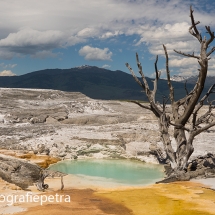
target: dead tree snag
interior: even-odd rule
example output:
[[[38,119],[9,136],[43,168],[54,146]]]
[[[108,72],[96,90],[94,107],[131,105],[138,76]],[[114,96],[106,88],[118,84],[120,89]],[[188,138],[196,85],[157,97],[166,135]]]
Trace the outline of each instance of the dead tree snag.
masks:
[[[174,174],[180,172],[186,172],[188,163],[188,161],[194,150],[193,143],[195,136],[215,125],[215,117],[212,111],[214,108],[213,102],[209,102],[208,98],[211,93],[215,93],[215,85],[211,86],[206,95],[200,98],[202,91],[203,91],[208,69],[208,62],[210,59],[210,55],[215,51],[215,47],[209,48],[209,46],[215,37],[209,26],[205,26],[206,30],[209,35],[208,40],[206,37],[202,38],[202,34],[198,32],[197,26],[200,22],[196,22],[194,19],[192,6],[190,9],[191,25],[189,29],[190,34],[198,40],[200,44],[200,54],[195,56],[195,53],[189,54],[174,50],[177,53],[186,57],[196,58],[200,68],[199,69],[198,79],[193,89],[189,93],[185,83],[186,96],[176,101],[174,94],[174,89],[170,79],[169,60],[167,50],[165,45],[163,45],[166,61],[166,68],[167,82],[169,90],[169,97],[171,109],[171,113],[167,113],[166,102],[164,101],[162,106],[155,101],[155,96],[157,89],[157,85],[160,77],[160,73],[157,68],[158,55],[156,58],[155,65],[155,71],[156,75],[153,89],[151,90],[144,75],[141,64],[139,61],[138,54],[136,54],[136,58],[138,69],[142,79],[142,82],[137,78],[134,72],[127,62],[126,65],[137,83],[143,88],[148,99],[149,105],[142,104],[137,101],[132,101],[141,107],[152,111],[158,120],[160,135],[169,161]],[[171,142],[169,130],[169,126],[174,126],[174,138],[177,144],[177,148],[174,152]],[[208,104],[208,110],[200,116],[199,111],[207,100]],[[186,131],[189,135],[184,135]]]

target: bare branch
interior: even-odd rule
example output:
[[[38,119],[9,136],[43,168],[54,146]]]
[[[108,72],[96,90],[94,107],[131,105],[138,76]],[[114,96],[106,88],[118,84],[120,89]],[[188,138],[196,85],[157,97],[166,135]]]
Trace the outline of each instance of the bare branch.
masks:
[[[207,57],[211,55],[215,50],[215,47],[214,47],[207,53]],[[208,60],[209,60],[209,59],[208,58]]]
[[[188,93],[187,84],[187,80],[186,79],[185,84],[184,88],[185,86],[186,95],[190,94]]]
[[[137,101],[131,100],[133,101],[129,101],[136,104],[145,109],[151,110],[151,107],[149,106],[143,105]]]
[[[204,118],[205,120],[210,113],[211,113],[212,104],[213,103],[209,104],[209,111],[207,112],[197,120],[197,114],[199,110],[200,110],[203,105],[205,100],[208,98],[211,93],[214,93],[215,88],[215,84],[211,86],[206,94],[202,98],[198,103],[195,108],[193,113],[193,117],[192,121],[193,127],[194,128],[203,122],[204,122]]]
[[[184,56],[191,57],[198,59],[200,59],[200,57],[195,55],[194,56],[194,52],[191,56],[191,54],[187,54],[180,51],[178,51],[174,49],[175,52]]]
[[[170,94],[170,100],[172,104],[174,101],[174,89],[171,82],[170,78],[170,74],[168,62],[168,55],[167,50],[164,44],[163,47],[165,52],[166,60],[166,66],[167,80],[169,88]]]
[[[187,105],[188,104],[190,99],[191,99],[192,95],[194,92],[194,90],[192,90],[189,94],[182,98],[177,101],[176,104],[178,106],[182,106],[182,104],[185,108],[185,103]]]
[[[193,133],[194,137],[195,136],[206,130],[207,130],[212,127],[215,126],[215,121],[212,122],[205,126],[198,129],[194,132]]]
[[[139,60],[138,54],[136,52],[136,58],[137,64],[139,71],[139,73],[141,76],[145,86],[145,90],[147,94],[150,90],[146,79],[143,73],[141,64]]]
[[[211,110],[208,110],[206,113],[201,116],[200,115],[200,119],[199,117],[198,120],[196,122],[195,127],[199,126],[200,124],[208,122],[210,118],[212,115]]]
[[[166,105],[169,100],[169,96],[166,100],[164,95],[163,97],[163,108],[162,106],[163,110],[163,113],[166,112]]]
[[[184,126],[180,124],[175,124],[170,121],[169,120],[169,124],[177,128],[178,129],[182,129],[187,131],[190,132],[190,129],[189,129]]]
[[[160,117],[160,116],[162,113],[158,107],[157,105],[152,102],[150,105],[151,106],[147,106],[143,105],[140,103],[136,101],[130,101],[136,104],[145,109],[151,110],[155,115],[156,117]]]
[[[137,83],[145,90],[145,88],[144,84],[140,82],[140,81],[136,76],[134,72],[128,63],[126,63],[126,66],[129,70]]]
[[[210,34],[210,38],[208,39],[206,43],[206,47],[208,47],[209,44],[214,40],[215,36],[214,37],[214,32],[211,32],[210,27],[211,26],[205,26],[205,27],[207,31],[207,34],[208,32]]]
[[[152,96],[155,104],[155,96],[157,89],[157,84],[161,74],[160,70],[159,72],[157,68],[158,56],[156,56],[156,60],[154,64],[155,64],[155,69],[156,77],[154,81],[153,80],[154,84],[154,87],[152,92]]]
[[[215,91],[215,84],[213,84],[209,89],[208,91],[202,98],[198,103],[196,106],[194,111],[193,114],[197,114],[197,113],[203,105],[205,100],[209,97],[210,94],[215,92],[214,89]]]
[[[200,96],[204,88],[205,81],[207,76],[208,62],[208,61],[206,58],[205,48],[202,48],[201,51],[200,60],[197,61],[199,62],[201,69],[200,67],[198,79],[193,89],[188,96],[182,99],[181,101],[186,102],[187,102],[186,108],[184,111],[183,116],[182,114],[179,120],[181,125],[182,123],[184,126],[192,114],[194,110]],[[204,46],[204,45],[205,44],[201,45]]]
[[[145,77],[143,73],[141,63],[139,61],[138,55],[136,52],[136,58],[137,64],[139,71],[140,74],[144,83],[144,84],[140,82],[140,81],[136,76],[134,73],[134,72],[128,63],[126,63],[127,68],[129,69],[132,75],[136,81],[145,91],[147,97],[150,104],[150,107],[145,106],[140,104],[140,103],[136,101],[133,103],[135,103],[142,107],[151,110],[157,117],[161,117],[160,116],[162,112],[161,111],[155,103],[155,95],[157,88],[156,83],[154,87],[154,89],[152,92],[149,88],[149,86]],[[157,70],[158,74],[155,76],[159,78],[159,73]],[[156,65],[157,63],[157,58],[156,60]],[[156,81],[157,83],[157,80]]]
[[[157,54],[156,59],[156,60],[154,64],[155,65],[156,79],[158,80],[160,77],[160,73],[157,68],[158,56]]]
[[[193,15],[194,10],[192,10],[192,6],[190,6],[190,13],[191,21],[192,25],[189,29],[190,34],[192,35],[198,39],[201,44],[202,40],[202,37],[197,28],[196,29],[196,25],[197,25],[201,22],[197,21],[199,22],[195,22]],[[194,32],[193,30],[194,28]]]
[[[214,101],[209,102],[208,100],[209,105],[208,107],[208,111],[197,119],[196,122],[195,126],[199,126],[201,124],[207,122],[205,123],[209,123],[209,119],[213,116],[215,115],[212,113],[212,111],[215,107],[213,104]]]

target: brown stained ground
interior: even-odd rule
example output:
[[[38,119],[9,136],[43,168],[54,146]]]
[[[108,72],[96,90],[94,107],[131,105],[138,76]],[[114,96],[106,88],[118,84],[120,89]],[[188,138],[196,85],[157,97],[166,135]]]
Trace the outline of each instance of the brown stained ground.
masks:
[[[63,191],[58,191],[59,194],[70,195],[71,199],[71,203],[58,203],[46,204],[42,206],[38,205],[27,206],[28,210],[25,212],[17,213],[17,215],[34,215],[38,214],[45,215],[69,214],[80,215],[183,215],[187,214],[192,215],[215,215],[215,191],[206,188],[201,184],[189,182],[180,182],[176,183],[152,185],[144,188],[108,189],[99,190],[95,191],[91,189],[71,189]],[[47,194],[54,193],[52,192]]]
[[[18,213],[15,215],[38,215],[36,214],[45,215],[57,215],[61,214],[68,215],[72,214],[77,215],[132,215],[131,210],[130,210],[123,205],[115,202],[105,197],[97,196],[93,190],[89,189],[79,190],[73,189],[71,190],[70,190],[58,192],[59,195],[70,195],[71,203],[63,202],[59,204],[60,203],[47,203],[42,206],[31,207],[25,212]],[[51,193],[48,194],[51,195]]]

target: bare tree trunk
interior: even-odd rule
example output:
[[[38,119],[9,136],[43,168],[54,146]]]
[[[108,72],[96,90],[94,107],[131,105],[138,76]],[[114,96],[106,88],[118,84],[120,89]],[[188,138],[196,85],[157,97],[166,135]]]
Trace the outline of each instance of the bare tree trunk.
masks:
[[[186,156],[186,146],[187,142],[185,134],[185,131],[182,129],[176,128],[175,126],[174,131],[174,137],[176,141],[177,145],[176,155],[177,163],[177,168],[178,170],[182,170],[185,156]]]
[[[164,114],[162,114],[160,118],[158,120],[159,128],[161,136],[161,141],[162,141],[164,145],[164,149],[166,152],[168,160],[169,159],[172,169],[176,171],[186,170],[187,168],[188,161],[194,150],[192,143],[193,143],[194,136],[192,132],[188,133],[189,137],[188,140],[185,134],[185,129],[181,128],[174,127],[174,136],[177,146],[177,148],[175,152],[173,148],[170,137],[169,130],[169,125],[168,121],[169,121],[168,117]]]
[[[194,150],[194,149],[192,145],[193,139],[188,139],[188,141],[185,134],[185,130],[181,128],[180,129],[175,127],[174,130],[174,137],[176,141],[177,145],[176,155],[177,161],[177,169],[179,170],[183,170],[187,168],[187,163]]]
[[[166,152],[168,160],[169,158],[171,165],[171,166],[174,170],[177,167],[176,158],[174,151],[172,147],[169,133],[168,128],[169,130],[169,126],[166,114],[164,114],[166,113],[162,114],[158,120],[160,133],[161,133],[161,139],[164,145],[164,148]]]

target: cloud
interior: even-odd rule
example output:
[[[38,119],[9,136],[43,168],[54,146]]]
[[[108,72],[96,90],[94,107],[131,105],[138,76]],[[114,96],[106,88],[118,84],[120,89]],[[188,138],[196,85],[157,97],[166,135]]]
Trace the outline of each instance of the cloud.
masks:
[[[105,39],[109,38],[123,34],[123,32],[121,31],[116,31],[114,32],[106,32],[100,36],[100,38]]]
[[[41,31],[36,30],[29,28],[25,28],[15,33],[11,33],[5,38],[0,40],[0,57],[6,59],[10,59],[15,56],[27,55],[31,55],[33,57],[37,58],[56,57],[56,53],[53,53],[52,50],[58,48],[63,48],[82,42],[86,41],[84,39],[69,35],[64,32],[51,30]]]
[[[106,64],[101,67],[107,69],[111,67],[112,66]]]
[[[0,48],[6,51],[5,56],[9,55],[11,57],[21,54],[24,55],[30,54],[28,55],[39,55],[39,53],[50,52],[49,50],[51,50],[58,47],[62,47],[65,40],[64,39],[64,35],[62,32],[58,31],[54,31],[50,30],[46,31],[40,31],[29,28],[26,28],[21,30],[16,33],[10,33],[5,39],[1,39],[0,42]],[[50,53],[48,56],[51,57]]]
[[[32,58],[37,58],[41,59],[48,58],[54,58],[58,56],[59,55],[61,54],[59,53],[54,53],[50,51],[42,50],[44,51],[39,51],[31,55]]]
[[[199,65],[197,59],[191,58],[185,58],[187,57],[181,58],[177,57],[177,58],[170,59],[169,63],[170,69],[170,71],[174,71],[175,72],[179,75],[183,76],[187,76],[198,75],[199,73],[198,69],[201,67]],[[213,58],[209,60],[208,65],[208,75],[214,76],[215,74],[215,59]]]
[[[154,55],[164,55],[164,52],[163,45],[164,43],[166,47],[169,55],[179,55],[174,52],[174,49],[187,53],[191,53],[194,52],[198,54],[198,53],[200,49],[200,45],[197,40],[195,40],[193,36],[190,35],[188,31],[189,27],[188,23],[182,22],[184,23],[176,23],[172,25],[168,24],[169,25],[164,25],[158,28],[154,26],[146,28],[146,27],[142,29],[141,35],[141,39],[136,43],[136,47],[144,43],[148,46],[149,52]]]
[[[211,58],[209,61],[208,66],[208,75],[213,76],[215,76],[215,58]]]
[[[176,59],[171,59],[169,62],[169,66],[173,67],[177,67],[182,68],[190,66],[195,66],[197,65],[198,67],[198,63],[197,59],[193,58],[182,58],[178,59],[180,58],[174,58]]]
[[[16,67],[18,65],[16,64],[8,64],[7,67],[12,68]]]
[[[0,46],[3,47],[24,47],[22,46],[34,47],[39,45],[42,46],[51,47],[54,43],[54,47],[55,46],[61,43],[61,40],[63,36],[63,33],[59,31],[48,30],[46,31],[40,31],[29,28],[25,28],[15,33],[10,33],[7,38],[3,39],[0,40]]]
[[[79,55],[84,56],[84,57],[86,60],[90,60],[91,62],[91,60],[104,61],[104,60],[111,61],[112,52],[107,48],[102,49],[98,48],[95,48],[87,45],[83,47],[79,50]]]
[[[94,37],[98,35],[99,35],[99,31],[98,30],[93,28],[87,28],[89,27],[85,28],[78,32],[77,35],[78,36],[85,38]]]
[[[8,20],[0,23],[0,58],[5,59],[9,59],[25,55],[55,57],[53,50],[57,48],[66,48],[81,43],[87,43],[88,39],[92,38],[104,41],[106,39],[116,37],[120,35],[130,36],[137,35],[137,40],[136,45],[140,46],[145,42],[151,54],[158,54],[163,53],[162,44],[174,44],[173,40],[177,42],[184,41],[191,41],[188,32],[188,27],[190,26],[189,7],[192,3],[195,13],[196,21],[201,20],[200,27],[207,25],[211,25],[211,27],[215,27],[214,11],[215,3],[208,0],[203,1],[197,0],[189,0],[185,1],[181,0],[149,0],[90,0],[90,4],[86,4],[86,0],[77,0],[69,1],[65,0],[61,2],[57,0],[45,0],[42,5],[39,0],[23,0],[18,3],[14,0],[10,1],[2,1],[0,9],[0,20]],[[205,5],[210,5],[208,11],[205,11]]]
[[[190,35],[188,30],[189,28],[189,24],[185,22],[181,23],[167,24],[160,26],[162,27],[150,26],[148,27],[146,26],[139,30],[141,35],[141,38],[136,44],[137,47],[143,43],[145,43],[148,48],[149,52],[154,55],[157,55],[165,57],[164,53],[163,44],[166,46],[169,57],[169,64],[172,75],[173,72],[183,76],[196,75],[198,74],[199,65],[196,59],[186,57],[173,51],[175,50],[183,52],[183,53],[192,54],[193,52],[198,56],[201,49],[201,45],[194,37]]]
[[[17,75],[10,70],[5,70],[1,72],[0,71],[0,76],[15,76]]]
[[[138,30],[141,35],[142,38],[140,40],[136,45],[140,45],[143,42],[151,42],[156,41],[154,42],[160,41],[164,43],[174,40],[175,41],[183,39],[187,39],[187,38],[189,35],[188,30],[190,26],[189,25],[187,22],[180,22],[182,23],[166,24],[159,26],[154,25],[152,26],[140,26],[139,30]],[[130,30],[129,33],[131,34],[135,33]]]
[[[17,66],[17,64],[9,64],[1,63],[0,66],[4,68],[13,68]]]
[[[190,67],[191,68],[186,67],[188,68],[179,68],[178,72],[177,73],[178,75],[183,76],[194,76],[199,74],[198,68]]]

